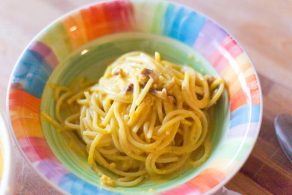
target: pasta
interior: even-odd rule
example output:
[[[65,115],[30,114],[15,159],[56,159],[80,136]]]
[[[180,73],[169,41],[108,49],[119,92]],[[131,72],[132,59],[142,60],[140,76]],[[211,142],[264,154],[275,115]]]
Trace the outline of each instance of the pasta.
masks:
[[[147,178],[158,177],[166,177],[177,174],[183,167],[199,165],[207,159],[211,151],[211,145],[208,130],[208,109],[217,102],[224,90],[224,83],[222,79],[206,75],[205,76],[186,66],[181,66],[161,59],[160,54],[155,52],[154,58],[143,52],[135,51],[123,55],[109,65],[104,74],[95,85],[85,80],[79,81],[75,88],[65,87],[51,84],[56,102],[55,115],[53,118],[46,113],[42,113],[43,117],[58,130],[75,132],[87,146],[88,162],[101,177],[101,182],[106,185],[130,187],[138,184]]]

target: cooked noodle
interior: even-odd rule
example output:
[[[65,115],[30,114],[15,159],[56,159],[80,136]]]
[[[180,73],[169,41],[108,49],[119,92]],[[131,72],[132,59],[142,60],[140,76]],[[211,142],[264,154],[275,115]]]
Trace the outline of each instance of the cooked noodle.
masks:
[[[207,159],[210,154],[211,148],[210,140],[208,136],[208,123],[207,110],[218,101],[224,89],[224,83],[222,79],[203,75],[188,67],[175,64],[161,59],[160,54],[156,52],[154,58],[142,52],[131,52],[123,55],[111,64],[96,84],[88,83],[84,80],[79,82],[78,89],[72,89],[51,84],[56,102],[55,115],[54,119],[43,112],[43,117],[52,125],[61,131],[76,131],[87,147],[88,162],[101,176],[101,182],[110,186],[133,186],[139,184],[146,178],[173,175],[187,165],[198,166]],[[106,169],[110,174],[104,173],[99,167]]]

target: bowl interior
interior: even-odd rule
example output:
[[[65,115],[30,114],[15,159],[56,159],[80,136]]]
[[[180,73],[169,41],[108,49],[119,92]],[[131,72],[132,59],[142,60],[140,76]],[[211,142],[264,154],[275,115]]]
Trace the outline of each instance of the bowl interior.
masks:
[[[207,74],[218,75],[212,66],[200,55],[191,48],[175,40],[157,35],[142,33],[117,33],[119,34],[109,35],[87,44],[78,50],[61,65],[56,68],[50,76],[47,83],[56,83],[60,85],[67,86],[81,77],[85,77],[96,82],[104,72],[107,65],[111,63],[114,59],[127,52],[138,50],[146,52],[153,55],[155,51],[159,51],[163,58],[178,63],[188,65],[201,72]],[[44,120],[42,120],[42,129],[47,142],[58,159],[73,173],[94,185],[99,185],[99,179],[95,172],[90,167],[87,162],[87,155],[79,148],[84,148],[84,144],[71,132],[65,133],[60,133]],[[225,93],[214,109],[210,113],[210,131],[212,139],[213,147],[212,153],[208,161],[210,162],[214,159],[216,159],[218,155],[222,155],[218,146],[221,145],[222,137],[228,129],[229,115],[229,105],[227,93]],[[189,169],[182,171],[180,175],[172,179],[158,182],[156,181],[149,181],[137,186],[130,188],[115,188],[111,190],[129,192],[146,191],[150,188],[155,191],[159,191],[182,184],[199,173],[203,168],[207,166],[208,162],[196,168]],[[41,112],[49,112],[50,116],[54,116],[55,103],[52,97],[53,95],[49,85],[46,85],[41,100]]]
[[[258,134],[262,115],[262,103],[260,87],[255,71],[247,55],[234,39],[218,25],[206,17],[184,6],[164,1],[135,0],[127,1],[114,0],[94,4],[70,13],[54,22],[35,38],[20,57],[12,74],[9,87],[8,100],[8,109],[10,116],[10,121],[16,141],[27,159],[43,178],[57,188],[69,193],[79,191],[85,194],[113,194],[112,189],[99,188],[97,177],[86,163],[86,157],[78,148],[78,140],[69,134],[59,134],[41,119],[40,112],[45,111],[52,114],[54,105],[51,96],[51,92],[45,87],[48,82],[60,83],[66,85],[78,76],[83,75],[96,81],[102,75],[106,65],[120,55],[128,51],[143,50],[151,54],[155,51],[159,51],[163,58],[183,64],[187,64],[199,71],[220,76],[225,80],[227,92],[214,109],[211,126],[212,132],[213,149],[211,157],[200,167],[184,172],[179,176],[169,181],[161,182],[157,181],[126,189],[113,189],[120,192],[147,192],[150,186],[157,192],[186,194],[211,192],[223,185],[238,171],[247,158],[254,144]]]

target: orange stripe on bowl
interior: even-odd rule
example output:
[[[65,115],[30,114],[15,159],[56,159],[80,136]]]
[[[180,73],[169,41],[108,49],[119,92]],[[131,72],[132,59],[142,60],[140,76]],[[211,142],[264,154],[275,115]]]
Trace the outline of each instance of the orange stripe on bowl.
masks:
[[[30,136],[43,137],[43,136],[40,124],[40,99],[39,99],[20,89],[11,88],[9,98],[10,99],[9,103],[11,121],[14,132],[17,138],[22,138]]]
[[[17,139],[28,137],[44,137],[41,128],[39,115],[36,114],[25,108],[19,107],[10,112],[11,121],[14,132],[15,135]]]
[[[244,93],[242,88],[242,84],[238,78],[237,80],[238,77],[235,72],[230,67],[226,67],[221,73],[226,81],[228,85],[229,97],[230,95],[231,103],[231,111],[232,111],[244,104],[246,104],[248,100],[248,98],[245,93]],[[247,55],[245,54],[241,54],[235,59],[238,64],[237,68],[238,67],[241,73],[243,73],[244,80],[249,88],[252,95],[252,103],[256,104],[259,103],[259,98],[258,94],[257,83],[251,63]],[[255,86],[256,90],[252,90]]]
[[[236,92],[234,88],[232,89],[229,89],[230,98],[231,96],[231,111],[235,110],[236,109],[242,105],[247,103],[248,99],[248,98],[241,88],[236,88],[238,89]],[[246,79],[247,85],[250,91],[252,104],[259,104],[260,100],[259,95],[258,85],[257,80],[255,74],[251,75],[247,78]],[[232,88],[234,86],[230,87]]]
[[[78,48],[87,42],[87,38],[85,30],[85,27],[81,16],[79,15],[81,14],[76,13],[75,15],[69,16],[64,19],[63,24],[64,27],[68,37],[69,37],[70,42],[73,49],[77,49]]]
[[[235,80],[232,84],[231,82],[231,86],[229,86],[229,93],[232,98],[239,90],[243,90],[240,88],[242,87],[240,82],[238,81],[240,80]]]
[[[84,24],[87,36],[89,40],[92,40],[100,36],[108,34],[112,32],[112,28],[111,27],[108,19],[105,12],[105,9],[102,3],[98,5],[92,6],[86,9],[81,10],[80,13],[82,17]]]
[[[239,73],[236,73],[230,65],[229,66],[225,66],[225,67],[220,73],[220,74],[225,80],[229,85],[231,89],[233,84],[234,85],[237,82],[239,82],[239,78],[238,80]],[[238,63],[238,70],[241,73],[247,71],[251,68],[251,65],[248,63]]]
[[[246,104],[248,100],[248,97],[247,99],[246,95],[242,90],[241,88],[231,99],[230,108],[231,106],[231,112],[233,111],[242,105]]]
[[[248,77],[247,80],[248,86],[250,90],[252,98],[252,103],[255,104],[259,104],[260,102],[259,90],[258,85],[257,79],[255,75],[252,75]]]
[[[219,171],[215,169],[207,169],[204,171],[199,175],[187,183],[189,185],[194,188],[200,189],[198,190],[203,193],[206,192],[217,185],[218,184],[224,179],[224,173]]]
[[[230,83],[229,90],[230,96],[232,97],[236,93],[242,88],[242,84],[241,84],[239,79],[235,79],[234,81]],[[248,65],[243,65],[242,69],[241,67],[241,72],[250,71],[248,70],[252,68]],[[244,78],[246,78],[245,75],[244,76],[243,74]]]
[[[17,107],[24,107],[34,112],[39,114],[40,110],[40,99],[20,89],[15,89],[17,88],[12,87],[10,91],[9,98],[9,106],[10,110],[12,110]]]

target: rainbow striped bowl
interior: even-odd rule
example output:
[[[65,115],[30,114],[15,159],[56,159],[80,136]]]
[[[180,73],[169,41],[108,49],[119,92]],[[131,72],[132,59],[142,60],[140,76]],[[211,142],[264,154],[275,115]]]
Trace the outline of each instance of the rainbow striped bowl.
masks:
[[[234,38],[213,21],[188,7],[164,1],[134,0],[116,0],[100,2],[74,11],[56,20],[35,37],[21,55],[11,76],[9,87],[7,107],[10,115],[10,122],[16,142],[27,160],[44,179],[60,192],[76,194],[162,194],[166,195],[179,194],[194,194],[211,193],[216,191],[232,178],[247,159],[255,143],[259,132],[262,116],[262,97],[258,78],[250,59]],[[177,177],[164,182],[150,181],[137,186],[129,188],[109,188],[101,187],[98,177],[92,170],[86,162],[86,157],[78,154],[67,145],[74,146],[73,142],[68,144],[64,136],[39,118],[42,110],[52,115],[54,105],[51,92],[47,90],[46,83],[55,82],[66,85],[79,75],[84,75],[92,79],[98,79],[102,74],[107,64],[112,60],[122,54],[133,50],[142,50],[150,53],[158,51],[169,60],[183,64],[187,64],[202,72],[221,76],[226,82],[227,91],[224,96],[216,106],[213,119],[211,123],[213,148],[212,153],[208,160],[200,166],[182,173]]]

